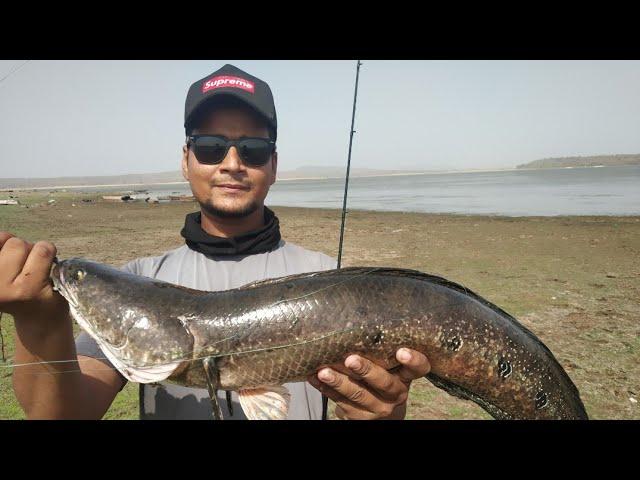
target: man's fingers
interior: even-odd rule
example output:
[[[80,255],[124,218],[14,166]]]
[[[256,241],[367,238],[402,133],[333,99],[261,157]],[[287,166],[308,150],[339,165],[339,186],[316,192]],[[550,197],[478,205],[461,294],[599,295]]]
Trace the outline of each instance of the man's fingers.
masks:
[[[52,262],[57,252],[55,245],[50,242],[44,241],[39,241],[33,246],[20,275],[22,281],[47,282],[50,272]]]
[[[344,410],[340,405],[337,405],[334,412],[335,416],[339,419],[344,420],[348,419],[348,418],[345,411]]]
[[[1,250],[5,242],[10,238],[14,237],[14,235],[8,232],[6,232],[0,231],[0,250]]]
[[[337,402],[341,401],[340,395],[357,407],[373,412],[378,411],[383,407],[383,402],[369,391],[362,385],[348,376],[328,368],[324,368],[318,372],[318,378],[327,388],[321,388],[321,391],[327,396]],[[335,395],[332,390],[338,394],[339,395]]]
[[[318,379],[317,375],[313,375],[308,378],[309,383],[317,389],[323,394],[338,404],[341,403],[347,403],[350,401],[335,390]]]
[[[337,391],[326,384],[320,381],[316,375],[312,375],[308,380],[313,386],[326,396],[335,402],[336,406],[335,411],[336,416],[341,419],[371,419],[376,417],[375,413],[366,410],[360,405],[353,402]]]
[[[430,363],[425,355],[417,351],[405,348],[401,348],[396,353],[396,357],[402,366],[393,372],[407,385],[416,379],[423,377],[429,373],[431,369]]]
[[[29,254],[33,246],[31,243],[25,241],[15,237],[13,237],[6,240],[0,252],[0,275],[2,276],[2,280],[7,283],[12,283],[20,273]]]
[[[369,386],[376,390],[376,393],[385,399],[394,401],[406,393],[406,386],[395,376],[382,367],[363,357],[356,355],[351,355],[345,361],[345,365],[356,378],[364,382]]]
[[[348,404],[337,404],[334,413],[337,418],[343,420],[373,420],[378,418],[376,414],[374,413],[358,409]]]

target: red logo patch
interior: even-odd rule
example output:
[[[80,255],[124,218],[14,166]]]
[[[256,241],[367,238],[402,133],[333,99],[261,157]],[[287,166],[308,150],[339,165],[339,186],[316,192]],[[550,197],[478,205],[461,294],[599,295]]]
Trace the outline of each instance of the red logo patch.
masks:
[[[204,82],[202,89],[202,93],[205,93],[210,90],[221,88],[238,88],[249,92],[253,94],[255,89],[254,83],[243,78],[232,76],[216,76]]]

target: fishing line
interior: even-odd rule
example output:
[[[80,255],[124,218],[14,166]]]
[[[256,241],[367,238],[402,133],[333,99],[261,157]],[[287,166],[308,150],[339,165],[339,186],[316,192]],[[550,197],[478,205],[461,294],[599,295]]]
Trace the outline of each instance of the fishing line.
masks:
[[[267,308],[273,306],[291,301],[300,300],[323,291],[343,284],[356,278],[366,275],[370,274],[381,269],[383,267],[375,267],[362,273],[353,276],[341,281],[321,288],[298,297],[292,297],[294,298],[280,300],[268,306]]]
[[[331,284],[301,296],[293,298],[281,300],[261,308],[267,309],[272,308],[279,304],[303,299],[309,296],[314,295],[325,290],[341,285],[356,278],[367,275],[379,270],[381,267],[372,268],[336,283]],[[250,325],[245,330],[211,343],[199,350],[186,353],[196,353],[200,351],[208,349],[217,344],[232,340],[242,335],[246,335],[260,326],[264,319],[259,319]],[[190,357],[174,359],[164,364],[144,364],[135,367],[156,366],[167,365],[176,361],[183,361],[196,360],[208,357],[212,355],[208,355],[200,358],[194,358]],[[127,346],[128,342],[128,332],[125,341],[121,346],[114,346],[106,347],[112,350],[121,350]],[[92,329],[93,334],[107,345],[111,344],[97,332]],[[69,301],[73,313],[81,317],[86,324],[90,325],[79,313]],[[241,351],[225,354],[216,353],[215,356],[225,356],[233,354],[250,353]],[[31,364],[46,363],[54,363],[71,362],[74,360],[68,360],[64,361],[44,362],[34,362]],[[66,297],[70,294],[67,289],[63,287],[65,299],[70,300]],[[211,321],[203,319],[192,323],[205,323]],[[225,328],[238,328],[234,324]],[[129,328],[129,331],[135,327],[135,324]],[[287,346],[293,346],[297,344],[284,345]],[[284,347],[272,347],[275,349]],[[331,333],[341,333],[339,331]]]
[[[200,349],[185,352],[184,355],[190,355],[169,360],[165,363],[151,363],[135,365],[125,365],[132,368],[152,368],[165,366],[180,361],[192,361],[201,360],[212,356],[220,357],[246,354],[297,346],[319,341],[330,336],[336,335],[355,330],[354,328],[335,331],[316,338],[296,343],[274,346],[229,352],[212,352],[200,357],[193,357],[194,354],[210,349],[214,345],[236,338],[242,334],[247,335],[247,329],[207,345]],[[263,308],[271,308],[281,303],[299,300],[331,288],[339,286],[356,278],[368,275],[384,269],[381,266],[371,268],[358,268],[359,273],[340,281],[318,289],[301,296],[275,302]],[[110,360],[106,357],[93,357],[81,360],[77,359],[51,361],[33,362],[0,366],[6,368],[12,368],[22,366],[44,365],[77,362],[93,359],[100,360]],[[461,300],[432,308],[431,311],[454,307],[465,302]],[[109,342],[95,332],[92,333],[111,350],[117,350],[122,348],[110,348]],[[264,319],[260,319],[250,325],[248,329],[256,329]],[[327,272],[315,272],[312,276],[321,276]],[[54,374],[71,372],[39,372]],[[112,366],[109,370],[119,370]],[[63,288],[64,293],[70,294],[67,290]],[[345,273],[350,269],[344,269]],[[468,290],[463,287],[464,292]],[[233,325],[227,328],[234,328]],[[83,322],[88,323],[83,318]],[[75,310],[72,305],[72,311]]]
[[[213,343],[199,349],[194,349],[183,354],[192,356],[187,356],[169,359],[163,363],[150,363],[135,365],[127,365],[127,367],[134,368],[150,368],[166,366],[172,363],[183,361],[196,361],[211,357],[222,357],[239,355],[251,353],[255,353],[268,350],[273,350],[302,345],[319,341],[332,336],[346,333],[360,329],[360,327],[354,327],[335,331],[316,338],[295,343],[291,343],[282,345],[229,352],[218,352],[214,354],[210,353],[206,355],[194,357],[191,355],[196,354],[209,349]],[[106,357],[91,357],[84,359],[76,359],[22,363],[18,364],[0,365],[0,368],[9,368],[40,365],[68,363],[92,360],[110,360]],[[465,299],[431,308],[430,312],[461,305],[467,301]],[[72,372],[72,370],[61,372],[33,372],[30,374],[36,374],[47,373],[52,375],[56,374]],[[108,370],[118,370],[116,367],[112,367]],[[97,369],[89,369],[85,371],[93,371]],[[223,339],[226,340],[234,337],[234,336]]]
[[[303,299],[334,287],[339,286],[347,282],[359,277],[370,274],[381,269],[383,267],[375,267],[336,283],[323,287],[300,296],[287,299],[279,300],[271,304],[264,307],[260,307],[260,309],[268,309],[276,306],[282,303],[288,303],[294,301]],[[236,337],[240,335],[240,333],[246,335],[261,325],[261,323],[265,319],[259,319],[250,324],[245,331],[237,333],[232,336],[211,344],[219,343]],[[326,272],[314,272],[314,274],[309,276],[322,276],[322,274],[326,274]],[[197,320],[193,323],[204,323],[209,320],[203,320],[197,321]],[[231,329],[235,326],[233,325],[226,327]]]
[[[165,366],[180,361],[192,361],[201,360],[212,357],[219,358],[229,356],[260,352],[270,350],[274,350],[303,345],[319,341],[332,336],[346,333],[359,329],[354,327],[332,332],[316,338],[295,343],[291,343],[282,345],[257,348],[252,349],[217,353],[214,355],[209,354],[198,357],[189,356],[170,359],[165,363],[161,363],[155,364],[151,363],[135,365],[125,365],[130,368],[139,369],[150,367],[152,368]],[[91,360],[110,360],[106,357],[92,357],[84,359],[33,362],[0,366],[4,368],[10,368],[26,366],[77,362]],[[33,372],[33,374],[40,374],[45,373],[56,374],[83,371],[81,370],[72,370],[74,371],[52,372]],[[210,347],[209,345],[200,349],[184,353],[191,354],[206,350]],[[108,370],[117,370],[117,368],[113,367]],[[90,369],[86,371],[94,371],[97,369]]]
[[[212,356],[221,357],[235,355],[239,355],[247,353],[253,353],[262,351],[279,349],[306,344],[321,340],[325,338],[347,332],[356,328],[335,331],[316,338],[296,343],[252,349],[250,350],[242,350],[230,352],[222,352],[212,355],[211,353],[200,357],[187,356],[170,359],[165,363],[151,363],[135,365],[126,365],[132,368],[159,367],[167,365],[179,361],[191,361],[204,359]],[[28,366],[67,363],[86,361],[94,359],[99,360],[109,360],[108,357],[89,357],[89,358],[80,360],[80,359],[50,361],[32,362],[4,365],[0,365],[0,368],[10,368]],[[185,355],[198,353],[208,349],[214,344],[210,344],[202,348],[185,352]]]
[[[38,365],[53,364],[69,363],[85,361],[94,360],[108,360],[108,357],[89,357],[85,359],[62,360],[48,361],[30,362],[4,365],[0,366],[0,368],[9,368]]]

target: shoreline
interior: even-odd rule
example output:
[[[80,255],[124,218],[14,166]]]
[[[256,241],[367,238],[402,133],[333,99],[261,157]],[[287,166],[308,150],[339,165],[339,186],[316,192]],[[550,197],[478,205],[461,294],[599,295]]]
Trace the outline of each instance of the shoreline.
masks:
[[[611,211],[607,212],[589,212],[548,213],[519,211],[463,211],[449,210],[445,211],[431,210],[419,210],[408,206],[404,209],[399,207],[389,208],[379,205],[369,207],[358,204],[358,206],[347,206],[347,214],[358,213],[393,215],[419,215],[441,217],[491,219],[509,219],[513,220],[522,219],[540,220],[547,219],[574,219],[579,220],[599,218],[604,219],[640,219],[640,210],[628,212]],[[42,189],[37,192],[23,191],[21,195],[13,195],[20,202],[16,205],[0,205],[0,211],[13,210],[23,208],[46,208],[51,206],[46,203],[55,200],[55,205],[76,202],[88,202],[93,205],[99,205],[110,204],[122,211],[127,211],[135,205],[144,205],[148,204],[142,198],[128,202],[111,202],[102,198],[107,195],[121,195],[123,191],[114,189],[109,190],[89,192],[67,191],[52,191],[48,193]],[[277,200],[271,201],[267,198],[265,204],[268,208],[316,212],[320,211],[341,213],[342,205],[319,205],[289,204],[281,203]],[[171,201],[166,204],[179,203],[197,208],[195,201],[185,202]]]
[[[599,219],[611,219],[615,218],[630,219],[636,219],[640,222],[640,212],[629,214],[588,214],[578,215],[574,214],[542,215],[509,215],[493,213],[474,213],[452,212],[432,212],[409,210],[387,210],[356,208],[347,208],[347,213],[374,214],[407,215],[417,215],[462,218],[495,219],[496,220],[501,219],[514,220],[518,219],[529,220],[576,219],[586,219],[590,218]],[[343,212],[341,207],[319,207],[297,206],[270,204],[266,205],[271,209],[295,209],[315,211]]]
[[[515,167],[505,168],[483,169],[447,170],[425,171],[408,171],[405,173],[387,173],[379,174],[350,176],[350,178],[367,178],[409,176],[439,175],[481,173],[486,173],[532,171],[578,169],[605,168],[637,166],[638,165],[616,165],[608,166],[587,166],[565,167],[539,168],[519,168]],[[110,188],[163,185],[188,185],[187,181],[177,181],[175,182],[137,183],[107,184],[60,185],[56,185],[33,187],[6,187],[0,188],[0,192],[14,191],[44,190],[48,189],[52,190],[71,189],[94,188]],[[297,181],[310,181],[344,179],[344,176],[308,176],[302,177],[276,178],[278,182]]]

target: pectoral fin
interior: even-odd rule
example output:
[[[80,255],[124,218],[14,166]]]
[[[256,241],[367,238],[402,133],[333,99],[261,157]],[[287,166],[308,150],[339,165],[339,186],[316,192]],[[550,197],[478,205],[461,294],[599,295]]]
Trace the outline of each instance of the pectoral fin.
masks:
[[[242,409],[249,420],[279,420],[286,419],[291,395],[286,387],[280,386],[271,386],[273,387],[239,390],[239,399]]]

